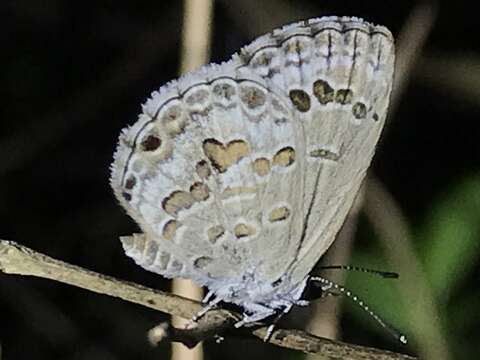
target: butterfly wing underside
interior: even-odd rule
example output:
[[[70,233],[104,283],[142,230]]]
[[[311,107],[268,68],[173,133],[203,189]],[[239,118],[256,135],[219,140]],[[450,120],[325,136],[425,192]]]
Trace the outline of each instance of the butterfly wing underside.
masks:
[[[368,24],[358,19],[333,17],[305,21],[283,27],[259,38],[243,49],[227,63],[211,65],[164,86],[147,101],[137,122],[122,132],[112,168],[111,184],[119,201],[144,232],[122,239],[126,253],[142,267],[165,276],[190,278],[218,293],[228,294],[227,301],[268,303],[272,297],[293,303],[299,296],[307,274],[333,241],[350,208],[369,165],[384,123],[391,88],[394,56],[393,41],[388,29]]]
[[[209,66],[192,75],[187,76],[164,87],[147,102],[138,121],[122,135],[112,170],[112,185],[121,203],[139,224],[145,234],[125,238],[124,245],[128,255],[144,268],[168,277],[185,277],[214,289],[232,284],[242,288],[245,278],[254,274],[258,281],[268,282],[273,274],[281,274],[289,257],[296,249],[295,239],[299,238],[302,230],[303,204],[296,199],[303,196],[303,173],[304,133],[293,115],[288,102],[269,88],[262,78],[244,70],[235,68],[230,62],[219,66]]]
[[[335,17],[309,20],[286,26],[261,37],[240,51],[238,61],[268,81],[284,91],[284,96],[289,98],[296,113],[303,125],[306,141],[303,210],[305,217],[303,233],[298,242],[298,249],[288,271],[292,282],[300,282],[308,273],[334,240],[353,202],[370,163],[385,120],[392,83],[394,63],[394,46],[392,36],[386,28],[369,24],[355,18],[340,18]]]

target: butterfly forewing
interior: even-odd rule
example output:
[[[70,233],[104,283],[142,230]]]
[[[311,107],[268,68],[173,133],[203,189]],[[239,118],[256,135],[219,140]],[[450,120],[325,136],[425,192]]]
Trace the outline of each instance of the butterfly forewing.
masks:
[[[350,208],[372,158],[385,119],[393,76],[394,54],[393,38],[386,28],[369,24],[354,18],[321,18],[289,25],[261,37],[241,51],[237,59],[241,64],[265,78],[269,84],[279,88],[290,101],[291,105],[302,124],[306,143],[305,159],[307,164],[304,176],[304,229],[301,238],[297,240],[298,250],[289,266],[293,272],[290,281],[300,282],[332,243]]]

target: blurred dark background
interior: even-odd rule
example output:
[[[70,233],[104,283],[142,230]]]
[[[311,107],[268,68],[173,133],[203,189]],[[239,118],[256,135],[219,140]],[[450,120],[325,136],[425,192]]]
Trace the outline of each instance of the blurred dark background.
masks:
[[[0,4],[0,37],[1,41],[0,72],[2,106],[0,112],[0,238],[15,241],[49,255],[99,272],[160,289],[169,289],[169,283],[157,275],[146,272],[124,255],[118,236],[135,232],[137,227],[116,202],[109,186],[109,166],[120,130],[135,121],[141,105],[152,91],[178,75],[184,3],[177,0],[130,2],[104,1],[45,1],[15,0]],[[429,283],[439,311],[439,322],[449,350],[444,359],[478,357],[480,333],[480,291],[478,287],[480,243],[480,165],[479,137],[480,103],[480,51],[478,14],[468,8],[471,2],[459,0],[434,3],[437,10],[432,29],[415,58],[404,89],[395,101],[386,130],[373,163],[372,172],[394,199],[410,227],[412,245]],[[136,305],[43,279],[4,275],[0,273],[0,352],[4,359],[163,359],[169,356],[169,344],[152,349],[146,341],[145,331],[168,317]],[[217,0],[214,7],[211,58],[214,62],[225,60],[242,46],[274,27],[301,19],[332,14],[357,16],[388,27],[396,36],[407,28],[411,14],[423,3],[416,1],[341,1],[273,0],[263,1]],[[411,346],[401,346],[355,309],[348,306],[341,323],[344,341],[412,353],[421,352],[422,341],[414,338]],[[226,339],[222,344],[207,343],[205,349],[208,359],[272,356],[301,359],[301,354],[251,340]],[[375,309],[412,336],[408,321],[402,320],[403,311],[393,287],[387,301],[376,289],[383,288],[383,280],[364,280],[356,275],[359,280],[349,281],[350,286],[374,305]],[[382,259],[380,240],[362,214],[351,263],[368,266],[371,262],[391,270],[391,265]]]

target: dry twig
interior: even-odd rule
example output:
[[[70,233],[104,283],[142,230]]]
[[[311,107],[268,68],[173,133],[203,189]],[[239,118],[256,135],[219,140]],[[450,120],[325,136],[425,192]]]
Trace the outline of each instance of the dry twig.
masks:
[[[133,283],[126,282],[73,265],[52,258],[37,252],[11,241],[0,240],[0,270],[5,273],[46,278],[86,289],[98,293],[113,296],[163,312],[189,319],[200,310],[201,304],[195,301],[149,288]],[[278,346],[331,357],[333,359],[382,359],[386,360],[397,359],[415,359],[414,357],[377,349],[371,348],[320,338],[299,330],[287,329],[277,329],[269,342]],[[196,327],[192,329],[174,329],[167,332],[167,338],[171,341],[179,341],[188,346],[193,346],[203,340],[230,329],[238,314],[222,309],[216,309],[208,312],[203,318],[199,320]],[[244,329],[235,332],[235,335],[246,336],[250,334],[263,339],[266,333],[266,326],[254,329]]]

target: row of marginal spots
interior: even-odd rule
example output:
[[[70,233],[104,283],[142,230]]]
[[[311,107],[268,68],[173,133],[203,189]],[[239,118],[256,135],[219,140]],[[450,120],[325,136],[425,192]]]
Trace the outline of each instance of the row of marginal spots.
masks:
[[[164,273],[167,269],[170,270],[181,271],[183,267],[181,262],[173,258],[171,254],[166,250],[160,249],[156,241],[149,238],[144,234],[134,234],[131,236],[123,237],[121,238],[122,244],[127,255],[133,258],[140,265],[154,272]]]
[[[355,18],[343,18],[334,17],[327,19],[316,19],[308,23],[302,22],[291,24],[259,38],[241,50],[234,58],[239,64],[239,68],[250,68],[263,78],[268,78],[275,84],[281,86],[288,76],[288,67],[300,68],[313,61],[312,56],[318,58],[319,62],[325,62],[324,70],[335,65],[346,66],[345,61],[351,61],[353,67],[356,63],[364,66],[361,74],[349,75],[355,77],[356,81],[363,83],[364,77],[369,78],[382,71],[384,64],[380,61],[383,57],[378,44],[385,44],[388,53],[388,48],[393,46],[393,39],[388,29],[365,22]],[[358,120],[370,118],[377,122],[379,117],[363,99],[369,97],[370,93],[363,94],[353,93],[355,87],[350,87],[351,79],[347,79],[349,83],[336,90],[326,82],[322,80],[315,82],[313,93],[321,104],[334,103],[352,106],[351,111],[354,119]],[[300,87],[291,89],[288,93],[293,108],[300,112],[308,112],[313,105],[309,90]],[[354,95],[361,98],[355,103]],[[344,49],[347,45],[349,52]]]
[[[297,23],[288,25],[271,33],[265,35],[259,38],[249,45],[241,49],[237,56],[243,66],[249,66],[259,71],[260,76],[272,77],[268,75],[268,69],[275,69],[276,51],[283,46],[285,54],[292,53],[306,53],[302,47],[303,42],[315,40],[326,35],[339,39],[348,34],[354,33],[356,34],[360,33],[365,35],[370,39],[376,36],[380,36],[392,43],[393,39],[389,31],[385,28],[381,26],[374,26],[366,22],[360,23],[355,20],[351,21],[347,19],[335,18],[330,21],[326,21],[322,19],[315,19],[321,21],[311,22],[305,24]],[[330,42],[329,47],[333,47]],[[284,46],[286,42],[288,46]]]
[[[256,114],[264,113],[267,109],[268,100],[267,89],[253,81],[242,79],[236,79],[227,77],[214,80],[210,85],[204,84],[195,86],[188,90],[184,95],[184,102],[189,112],[199,114],[205,116],[215,106],[225,109],[230,109],[236,106],[240,103],[251,113]]]
[[[184,269],[184,264],[179,260],[173,257],[170,253],[165,250],[160,250],[157,243],[154,241],[148,241],[147,249],[143,257],[143,262],[142,266],[152,271],[172,273],[179,273]]]
[[[158,244],[154,241],[147,241],[145,236],[141,236],[134,240],[137,242],[141,240],[144,244],[135,244],[136,251],[126,251],[129,253],[135,258],[139,260],[144,267],[152,271],[155,271],[161,273],[173,273],[178,274],[183,270],[184,266],[180,260],[174,258],[167,250],[160,249]],[[211,263],[214,259],[208,256],[200,256],[193,260],[193,266],[198,269],[203,269]],[[175,220],[170,220],[165,225],[163,234],[165,238],[170,239],[178,226],[178,222]],[[219,228],[217,231],[221,231]]]

